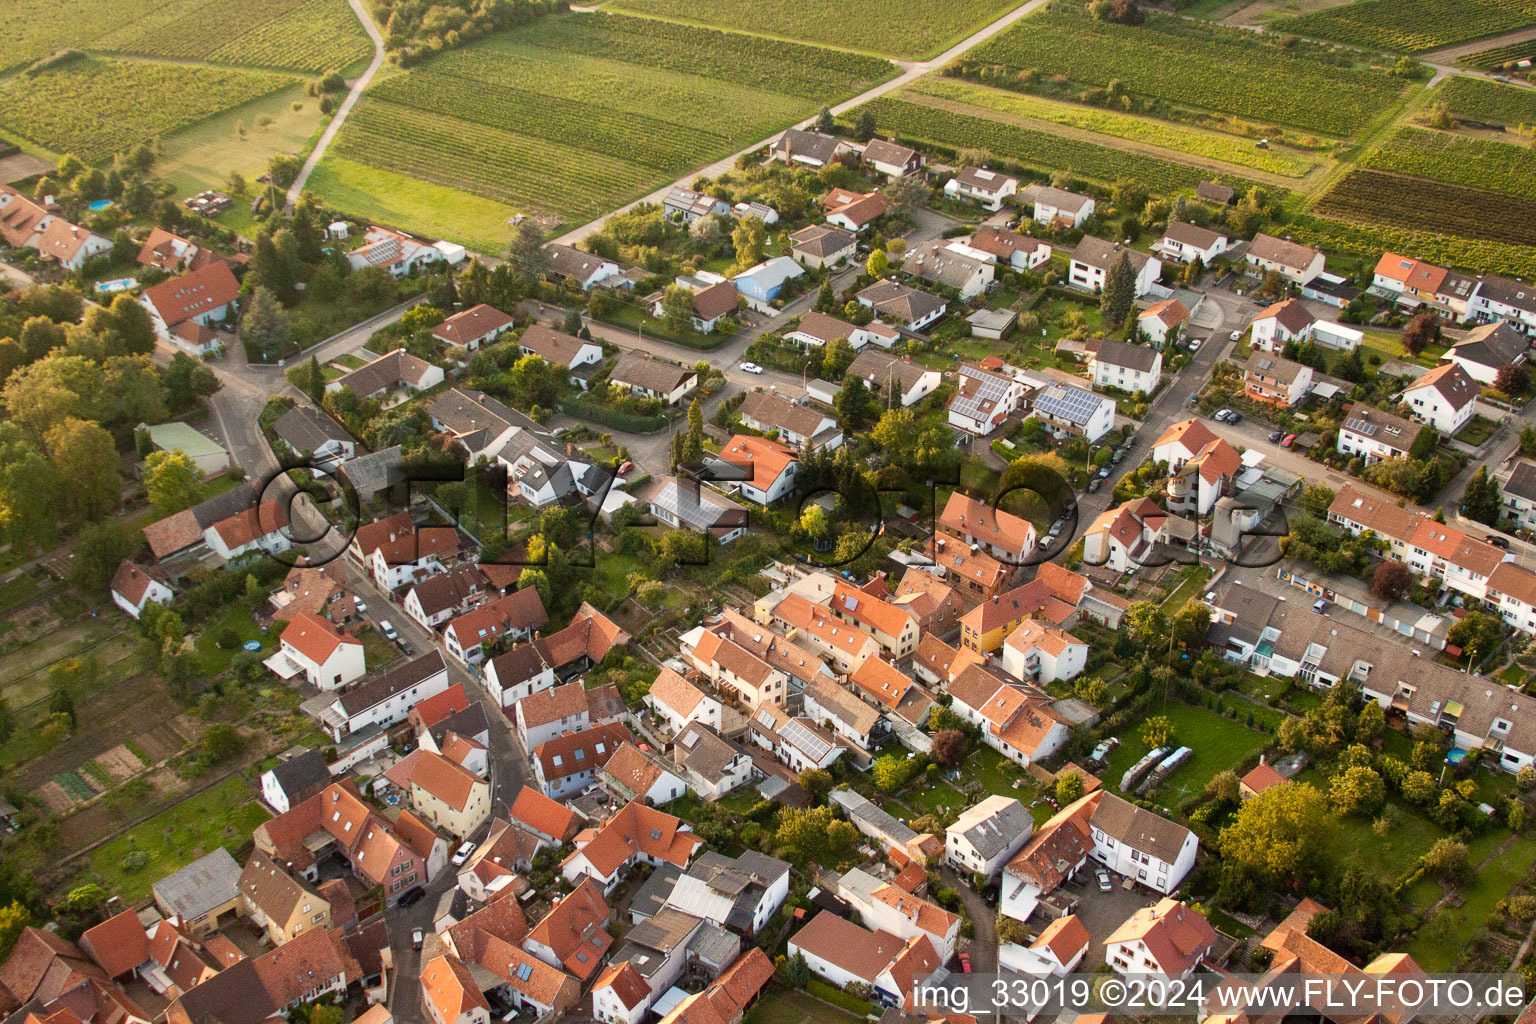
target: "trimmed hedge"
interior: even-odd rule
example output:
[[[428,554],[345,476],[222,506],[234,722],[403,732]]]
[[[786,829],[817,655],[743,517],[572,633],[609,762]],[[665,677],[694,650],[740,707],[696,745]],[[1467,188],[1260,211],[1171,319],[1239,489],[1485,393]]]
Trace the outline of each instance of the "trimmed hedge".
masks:
[[[626,412],[593,402],[583,397],[571,397],[563,400],[561,404],[562,411],[569,415],[628,433],[652,433],[665,429],[669,423],[667,417],[660,415],[643,416]]]
[[[853,997],[818,978],[813,977],[807,981],[807,992],[817,998],[863,1017],[871,1016],[877,1010],[871,1003]]]

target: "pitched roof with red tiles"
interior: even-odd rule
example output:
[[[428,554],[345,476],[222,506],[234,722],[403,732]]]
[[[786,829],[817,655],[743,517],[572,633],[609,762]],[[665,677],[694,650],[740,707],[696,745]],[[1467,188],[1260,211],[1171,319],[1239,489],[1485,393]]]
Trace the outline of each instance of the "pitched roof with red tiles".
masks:
[[[227,548],[233,550],[287,527],[289,523],[286,507],[276,499],[270,499],[253,508],[247,509],[213,524],[209,528],[216,532]]]
[[[850,676],[851,681],[863,692],[888,709],[894,710],[915,685],[914,681],[892,665],[877,656],[865,660]]]
[[[511,805],[508,816],[513,820],[560,842],[570,838],[580,829],[582,819],[574,810],[548,797],[526,784]]]
[[[603,767],[603,773],[620,787],[627,790],[637,798],[643,798],[660,779],[667,769],[638,748],[633,742],[625,741]]]
[[[1256,794],[1260,793],[1274,786],[1286,783],[1287,779],[1267,763],[1262,762],[1242,777],[1240,784]]]
[[[577,661],[584,655],[595,664],[602,661],[613,647],[620,646],[628,642],[631,636],[614,622],[587,602],[583,602],[570,624],[565,629],[535,641],[548,664],[557,669]]]
[[[1075,914],[1070,914],[1053,921],[1042,930],[1032,945],[1036,949],[1049,948],[1058,961],[1064,965],[1071,963],[1074,957],[1086,949],[1090,942],[1090,934]]]
[[[444,955],[434,958],[423,967],[420,980],[424,998],[437,1010],[438,1019],[451,1023],[457,1021],[462,1014],[479,1008],[489,1014],[489,1006],[467,967],[457,958]]]
[[[1459,364],[1453,362],[1446,363],[1427,371],[1403,389],[1403,394],[1432,387],[1443,397],[1453,410],[1459,410],[1475,400],[1480,393],[1480,388]]]
[[[158,570],[148,570],[124,558],[120,564],[111,584],[111,592],[121,596],[131,604],[138,605],[143,601],[145,594],[153,581],[165,585],[165,581]]]
[[[582,856],[605,879],[633,858],[642,854],[651,859],[685,867],[705,841],[683,828],[684,823],[678,818],[632,800],[611,818],[600,825],[591,839],[571,856]]]
[[[1090,822],[1101,795],[1097,792],[1085,796],[1061,809],[1041,826],[1005,867],[1006,873],[1035,884],[1044,894],[1054,891],[1088,855],[1094,846]]]
[[[1279,326],[1291,334],[1299,334],[1317,320],[1301,301],[1294,299],[1288,299],[1271,305],[1260,312],[1255,319],[1260,320],[1274,318]]]
[[[586,714],[589,710],[589,694],[581,678],[570,682],[535,692],[518,700],[515,705],[515,715],[525,728],[534,729],[560,720]]]
[[[983,543],[1022,558],[1031,550],[1035,532],[1033,524],[1027,520],[990,506],[959,491],[951,493],[938,522],[941,527],[957,534],[974,538]]]
[[[127,973],[149,959],[147,936],[144,928],[133,911],[126,910],[85,931],[80,938],[80,947],[91,956],[109,977],[115,978]]]
[[[281,635],[281,641],[293,647],[297,652],[317,665],[324,665],[335,652],[344,645],[354,645],[361,648],[361,641],[340,631],[327,620],[310,613],[302,612],[294,616]]]
[[[433,336],[451,345],[462,347],[481,341],[496,332],[503,330],[515,322],[513,317],[486,303],[480,303],[448,318],[432,329]]]
[[[600,887],[591,878],[585,878],[570,893],[560,899],[529,933],[527,941],[547,946],[566,968],[584,982],[592,976],[613,941],[606,928],[612,912],[603,897]],[[577,956],[586,953],[585,961]]]
[[[167,326],[174,326],[194,317],[211,312],[239,298],[239,285],[226,262],[221,260],[149,288],[143,294]]]
[[[719,459],[752,474],[745,482],[763,490],[772,488],[789,466],[797,461],[794,451],[786,446],[767,438],[750,435],[734,435],[719,452]]]
[[[422,790],[453,809],[460,811],[467,809],[477,788],[489,785],[485,781],[453,761],[432,751],[419,751],[423,755],[416,763],[410,777],[410,783],[413,788]]]
[[[427,698],[414,705],[411,712],[413,717],[426,727],[430,728],[450,716],[468,708],[469,700],[462,683],[456,683],[446,689]]]
[[[707,695],[672,669],[663,667],[647,693],[653,700],[679,716],[687,717]]]
[[[284,944],[256,958],[252,963],[263,986],[277,1007],[292,1005],[319,986],[324,979],[345,976],[348,982],[359,977],[359,971],[338,930],[315,930],[302,933]]]
[[[1196,418],[1190,418],[1169,426],[1152,445],[1153,449],[1176,443],[1180,444],[1191,453],[1197,452],[1212,441],[1216,440],[1218,436],[1207,427],[1204,422]]]
[[[754,946],[749,948],[704,991],[687,997],[665,1016],[659,1024],[728,1024],[741,1018],[747,1008],[773,977],[773,964],[762,950]]]
[[[412,811],[407,809],[402,811],[394,823],[394,831],[409,849],[425,861],[430,859],[434,845],[440,841],[447,842],[434,828]]]
[[[1224,477],[1230,479],[1235,478],[1242,467],[1242,457],[1238,450],[1223,439],[1217,438],[1200,450],[1190,462],[1198,467],[1197,471],[1202,479],[1212,484]]]
[[[841,613],[874,630],[894,638],[898,637],[914,623],[914,616],[907,610],[839,581],[829,601],[829,608],[835,613]]]
[[[596,771],[602,767],[623,742],[632,738],[629,730],[621,724],[611,723],[567,734],[546,741],[534,747],[532,757],[540,764],[544,779],[549,782],[587,771]]]
[[[548,622],[548,615],[537,589],[533,587],[525,587],[452,619],[445,629],[452,629],[462,646],[469,647],[489,639],[494,639],[508,632],[539,629]]]
[[[609,964],[593,985],[593,993],[610,990],[623,1006],[631,1011],[639,1007],[651,994],[650,988],[631,961]]]
[[[926,553],[951,576],[957,575],[974,582],[984,590],[994,590],[1001,586],[1012,570],[982,551],[971,552],[965,544],[952,538],[937,536],[930,541]]]
[[[1195,965],[1210,950],[1216,939],[1215,931],[1205,917],[1178,900],[1165,896],[1156,906],[1139,909],[1106,939],[1106,945],[1140,940],[1166,975],[1178,977]]]
[[[795,946],[842,969],[867,984],[871,984],[906,948],[906,943],[891,933],[865,929],[827,910],[823,910],[790,939]]]

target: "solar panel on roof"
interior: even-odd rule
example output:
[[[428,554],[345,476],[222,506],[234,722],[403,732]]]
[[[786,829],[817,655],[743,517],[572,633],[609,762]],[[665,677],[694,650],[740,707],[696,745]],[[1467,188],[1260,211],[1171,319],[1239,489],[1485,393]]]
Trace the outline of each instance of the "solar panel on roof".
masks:
[[[781,731],[781,737],[794,745],[812,759],[819,762],[831,749],[831,745],[806,728],[803,724],[795,720],[789,720]]]

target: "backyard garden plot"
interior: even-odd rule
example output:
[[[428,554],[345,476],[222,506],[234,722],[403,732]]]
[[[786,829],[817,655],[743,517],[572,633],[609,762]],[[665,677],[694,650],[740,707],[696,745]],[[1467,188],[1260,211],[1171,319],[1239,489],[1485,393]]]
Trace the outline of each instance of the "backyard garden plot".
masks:
[[[1536,0],[1359,0],[1353,3],[1299,15],[1274,19],[1268,27],[1274,31],[1292,33],[1303,37],[1327,39],[1361,47],[1398,52],[1415,52],[1529,26],[1536,18]]]
[[[352,170],[365,166],[472,194],[516,211],[557,214],[572,221],[588,219],[659,186],[696,166],[752,143],[814,111],[816,105],[848,95],[895,72],[888,61],[787,43],[775,43],[647,19],[604,15],[554,17],[443,56],[424,67],[379,84],[353,112],[331,151],[342,161],[328,161],[314,187],[345,208],[343,191],[365,196],[370,186]],[[414,219],[390,221],[412,228]]]
[[[1357,169],[1350,172],[1315,204],[1313,213],[1352,222],[1363,222],[1519,245],[1536,245],[1536,200],[1372,170]]]
[[[1367,167],[1536,199],[1536,152],[1524,147],[1438,132],[1404,128],[1398,130],[1362,163]]]
[[[344,67],[371,55],[373,49],[355,14],[344,0],[196,0],[168,3],[144,17],[90,41],[91,49],[201,60],[220,63],[288,68],[312,73]]]
[[[1381,71],[1344,65],[1301,43],[1285,49],[1252,34],[1161,14],[1151,14],[1142,26],[1128,27],[1094,20],[1081,7],[1058,1],[966,54],[963,66],[996,85],[1029,93],[1060,75],[1083,87],[1106,87],[1113,79],[1138,98],[1162,100],[1199,110],[1214,110],[1252,120],[1341,137],[1354,136],[1399,96],[1404,84]]]
[[[1496,83],[1485,80],[1453,75],[1442,81],[1431,94],[1439,101],[1445,103],[1453,113],[1476,120],[1512,126],[1536,123],[1536,90]]]
[[[291,84],[291,77],[262,71],[87,57],[31,77],[20,74],[0,82],[0,126],[56,153],[71,153],[91,163]]]
[[[985,110],[972,115],[882,96],[861,107],[851,117],[868,110],[874,114],[880,132],[956,149],[980,147],[1002,158],[1049,173],[1069,167],[1073,175],[1108,183],[1127,177],[1154,191],[1164,192],[1195,188],[1202,180],[1217,178],[1243,190],[1254,183],[1233,175],[1213,174],[1208,170],[1070,138],[987,118]]]
[[[929,58],[1015,7],[1015,0],[841,0],[833,5],[822,0],[619,0],[618,8],[651,15],[904,58]]]
[[[1319,164],[1317,158],[1277,149],[1258,149],[1252,140],[1093,107],[980,86],[960,79],[926,76],[903,91],[903,96],[923,103],[925,97],[955,102],[1008,116],[1033,119],[1162,148],[1272,174],[1294,178],[1303,177]]]
[[[1175,808],[1185,800],[1200,795],[1211,778],[1225,770],[1235,770],[1242,761],[1266,747],[1267,738],[1264,734],[1207,709],[1173,702],[1153,713],[1169,719],[1173,726],[1172,747],[1189,746],[1193,754],[1166,778],[1150,795],[1159,802]],[[1145,715],[1126,726],[1119,734],[1122,743],[1109,755],[1101,780],[1107,789],[1119,793],[1123,774],[1152,749],[1142,741],[1140,733],[1146,720]],[[1243,702],[1234,701],[1234,706],[1245,709]]]

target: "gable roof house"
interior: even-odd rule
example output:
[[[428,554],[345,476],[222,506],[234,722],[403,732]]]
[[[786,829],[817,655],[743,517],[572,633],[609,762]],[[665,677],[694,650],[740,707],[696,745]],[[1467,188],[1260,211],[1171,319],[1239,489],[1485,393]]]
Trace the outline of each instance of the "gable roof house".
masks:
[[[856,257],[857,235],[836,225],[824,223],[811,225],[790,234],[791,255],[805,265],[815,268],[836,266]]]
[[[1536,329],[1536,288],[1522,281],[1486,274],[1479,277],[1475,291],[1469,298],[1467,309],[1467,320],[1477,323],[1487,323],[1502,319],[1510,321],[1513,326],[1527,334]]]
[[[798,163],[817,168],[826,166],[841,152],[850,151],[854,148],[838,138],[815,132],[792,128],[786,130],[774,143],[770,150],[770,159],[788,163]]]
[[[739,408],[743,424],[755,430],[777,434],[777,439],[781,444],[797,450],[813,447],[837,448],[842,444],[843,436],[834,416],[808,403],[793,402],[773,392],[760,391],[747,394]]]
[[[545,247],[549,258],[549,273],[567,279],[584,291],[620,274],[620,267],[615,263],[600,256],[560,243],[551,243]]]
[[[1261,311],[1251,324],[1251,338],[1253,347],[1278,355],[1287,343],[1303,342],[1311,339],[1316,319],[1301,301],[1294,299],[1286,299],[1271,305]]]
[[[609,381],[619,387],[645,397],[656,398],[669,405],[674,405],[699,385],[698,374],[694,369],[656,359],[636,350],[631,350],[621,357],[610,374]],[[695,294],[696,303],[698,297],[705,293]]]
[[[1310,366],[1256,349],[1249,356],[1244,369],[1245,394],[1255,400],[1289,408],[1295,406],[1310,392],[1313,382],[1313,371]]]
[[[693,833],[690,825],[671,815],[632,800],[601,825],[576,836],[576,850],[561,864],[561,873],[574,886],[584,878],[594,880],[604,893],[609,893],[636,862],[685,868],[705,842]]]
[[[407,276],[415,267],[444,260],[444,253],[435,246],[421,242],[403,233],[375,225],[365,232],[365,243],[347,254],[348,261],[353,270],[363,270],[373,267],[381,267],[387,270],[397,279]]]
[[[691,722],[696,721],[716,729],[720,727],[721,703],[671,669],[664,666],[642,701],[664,725],[668,736],[676,735]]]
[[[1133,344],[1113,339],[1102,339],[1092,348],[1088,364],[1094,385],[1098,387],[1112,387],[1128,392],[1141,392],[1151,396],[1160,381],[1162,369],[1162,353],[1152,346]]]
[[[847,371],[847,375],[856,375],[864,379],[872,391],[883,397],[894,390],[894,397],[902,407],[911,406],[937,389],[942,379],[941,373],[922,364],[912,362],[908,356],[898,356],[866,348],[857,355]]]
[[[1138,328],[1155,346],[1164,347],[1175,337],[1176,333],[1191,316],[1191,311],[1177,298],[1169,298],[1155,303],[1140,312],[1137,319]]]
[[[1442,435],[1449,436],[1459,432],[1473,418],[1480,389],[1475,381],[1458,362],[1453,361],[1441,365],[1423,374],[1402,390],[1401,401],[1409,407],[1412,417],[1435,428]]]
[[[981,728],[983,742],[1022,767],[1052,756],[1068,739],[1068,722],[1053,709],[1053,700],[1043,691],[1031,685],[1009,683],[978,666],[972,665],[963,670],[949,686],[951,708],[963,718]]]
[[[720,545],[728,544],[746,533],[749,522],[747,510],[698,481],[668,476],[661,478],[660,487],[647,502],[650,513],[669,526],[704,534]]]
[[[350,390],[360,398],[378,399],[382,409],[388,409],[405,401],[415,392],[425,391],[442,383],[445,377],[442,368],[412,355],[403,348],[397,348],[365,365],[326,383],[325,388],[327,393],[344,389]]]
[[[1485,386],[1493,386],[1499,370],[1505,365],[1521,365],[1529,360],[1531,341],[1506,321],[1495,323],[1482,325],[1471,330],[1442,357],[1458,365],[1472,379]]]
[[[841,739],[867,752],[870,748],[882,717],[879,709],[864,701],[836,682],[825,680],[815,680],[803,692],[803,709],[806,716]]]
[[[858,234],[888,212],[888,203],[882,192],[859,193],[840,188],[831,191],[820,200],[826,217],[826,223]]]
[[[521,353],[525,355],[538,355],[552,365],[563,366],[573,370],[579,367],[600,363],[603,357],[602,345],[538,324],[532,324],[523,331],[517,342]]]
[[[449,317],[433,328],[431,335],[451,348],[467,351],[474,351],[491,342],[516,325],[513,317],[486,303],[480,303]]]
[[[958,621],[963,606],[955,588],[930,571],[931,567],[916,565],[907,568],[889,602],[907,610],[916,618],[920,631],[925,635],[950,633]]]
[[[866,287],[856,294],[857,301],[889,320],[906,324],[909,329],[918,331],[941,318],[947,310],[947,301],[939,297],[891,280],[880,280]]]
[[[93,257],[111,250],[114,242],[73,223],[59,215],[60,208],[47,197],[41,205],[8,185],[0,184],[0,235],[8,246],[32,249],[42,257],[56,261],[67,270],[78,271]]]
[[[1198,258],[1207,266],[1227,249],[1228,239],[1226,235],[1189,223],[1170,219],[1158,247],[1164,258],[1180,263],[1189,263]]]
[[[282,760],[261,775],[262,800],[277,813],[285,813],[295,804],[301,802],[318,792],[331,782],[331,777],[326,761],[320,751],[309,748],[297,755]]]
[[[1320,250],[1259,232],[1249,244],[1244,255],[1245,262],[1263,272],[1276,270],[1285,278],[1299,285],[1305,285],[1324,271],[1325,257]]]
[[[297,404],[281,416],[273,425],[274,434],[295,454],[306,455],[318,466],[327,466],[354,457],[356,453],[356,440],[323,410],[304,404]]]
[[[1186,463],[1213,441],[1220,439],[1203,420],[1192,417],[1173,424],[1166,429],[1152,445],[1152,455],[1153,461],[1165,463],[1170,473],[1176,472]]]
[[[775,256],[735,275],[732,283],[748,306],[758,311],[771,315],[777,312],[772,303],[782,295],[786,284],[804,275],[804,268],[789,256]]]
[[[517,700],[509,714],[523,747],[530,750],[556,737],[616,722],[624,716],[622,700],[615,705],[616,690],[611,686],[587,688],[581,678],[566,683],[537,691]]]
[[[301,673],[310,684],[324,690],[337,690],[362,677],[366,671],[363,647],[361,641],[337,629],[327,620],[309,612],[300,612],[292,617],[280,638],[279,651],[263,663],[285,680]]]
[[[920,244],[910,251],[902,265],[902,271],[925,281],[955,289],[961,300],[968,300],[989,290],[994,282],[996,257],[988,252],[973,248],[960,241],[938,239]]]
[[[240,959],[178,996],[164,1012],[168,1024],[195,1024],[215,1019],[226,1024],[257,1024],[290,1013],[301,1004],[344,992],[352,982],[361,980],[362,970],[350,953],[340,931],[314,929],[253,959]]]
[[[320,713],[319,724],[338,744],[351,735],[375,728],[382,730],[405,720],[414,706],[449,689],[447,665],[440,651],[434,649],[428,653],[393,665],[364,683],[338,695],[334,702]]]
[[[682,772],[689,789],[703,800],[711,802],[729,794],[752,780],[756,772],[752,758],[739,744],[721,736],[715,728],[696,721],[686,725],[673,739],[672,757]]]
[[[452,526],[416,526],[406,513],[399,513],[384,520],[358,527],[348,551],[359,559],[381,589],[391,593],[409,584],[446,571],[452,559],[460,553],[461,545],[457,530]]]
[[[291,877],[266,855],[258,852],[252,854],[239,879],[239,886],[247,915],[257,927],[262,928],[273,945],[278,946],[290,941],[307,930],[331,928],[331,906],[329,902],[302,882]]]
[[[587,787],[595,780],[596,774],[622,743],[631,738],[628,729],[616,722],[558,736],[537,745],[530,752],[538,788],[548,797],[558,800]]]
[[[969,166],[963,168],[945,183],[944,193],[951,198],[973,200],[987,210],[995,212],[1001,209],[1003,201],[1017,192],[1019,183],[1017,178],[979,167]]]
[[[223,260],[222,256],[190,239],[182,237],[157,226],[152,228],[141,247],[135,261],[141,265],[150,266],[171,273],[198,270],[210,263]]]
[[[483,392],[459,388],[450,388],[433,401],[428,410],[434,430],[450,433],[472,462],[483,456],[490,458],[521,430],[536,434],[543,430],[533,420]]]
[[[1504,513],[1519,526],[1527,529],[1536,528],[1536,462],[1517,456],[1506,462],[1504,467],[1495,475],[1500,484]]]
[[[971,364],[962,364],[958,371],[958,387],[948,406],[948,421],[950,425],[980,437],[989,436],[1021,407],[1026,391],[1025,386],[1011,377],[990,371]]]
[[[1201,516],[1209,514],[1217,501],[1235,489],[1236,479],[1243,466],[1242,457],[1238,450],[1221,438],[1213,439],[1177,470],[1170,473],[1165,488],[1168,510],[1175,512],[1191,512]]]
[[[683,796],[688,790],[688,785],[677,769],[655,754],[640,750],[633,742],[625,741],[603,766],[600,776],[603,786],[622,800],[642,801],[652,806],[664,805]]]
[[[383,886],[389,903],[393,904],[406,890],[427,883],[427,860],[399,835],[389,821],[369,808],[362,800],[351,780],[333,784],[281,815],[259,825],[253,833],[255,847],[285,869],[313,883],[319,880],[318,863],[331,851],[341,856],[364,884]]]
[[[1017,799],[993,794],[964,811],[946,830],[946,860],[963,878],[969,874],[978,874],[988,879],[992,878],[1033,833],[1033,818]]]
[[[872,997],[885,1006],[903,1006],[918,982],[942,964],[942,960],[925,934],[904,940],[888,932],[868,930],[824,908],[789,940],[788,955],[802,954],[813,974],[841,989],[857,982],[869,987]]]
[[[1203,915],[1176,899],[1165,897],[1154,906],[1141,908],[1117,928],[1106,941],[1106,960],[1115,971],[1124,975],[1155,975],[1165,979],[1183,978],[1191,974],[1210,952],[1216,940],[1215,930]]]
[[[525,638],[548,623],[548,616],[536,587],[527,586],[454,617],[443,630],[444,647],[450,657],[464,664],[477,666],[484,658],[484,644],[497,642],[503,639],[514,640]]]
[[[1009,230],[988,225],[978,225],[968,242],[971,248],[991,254],[1017,271],[1037,269],[1050,260],[1053,250],[1049,243]]]
[[[792,492],[799,465],[794,450],[771,439],[750,435],[739,434],[730,438],[718,454],[707,458],[706,466],[719,466],[716,485],[751,502],[764,506],[777,502]]]
[[[924,167],[925,159],[921,153],[909,147],[877,138],[872,140],[865,145],[862,155],[862,162],[888,178],[898,178],[916,173]]]
[[[1084,564],[1103,565],[1116,572],[1133,572],[1151,559],[1156,545],[1187,544],[1198,534],[1196,524],[1164,510],[1148,498],[1143,497],[1109,508],[1092,523],[1084,536]]]
[[[858,911],[861,920],[880,931],[888,932],[903,940],[926,938],[944,961],[954,954],[960,923],[958,915],[870,875],[858,867],[841,875],[837,889],[838,895]]]
[[[1036,543],[1036,529],[1030,521],[993,507],[960,491],[951,494],[939,516],[938,531],[979,549],[1011,565],[1021,565],[1034,550]]]
[[[1003,969],[1042,978],[1062,975],[1073,971],[1087,952],[1091,941],[1089,933],[1075,913],[1051,920],[1028,947],[1017,944],[1003,944],[999,950],[999,964]]]
[[[690,223],[708,214],[716,214],[723,217],[729,215],[730,205],[723,200],[682,186],[673,186],[664,198],[663,209],[666,214],[685,223]]]
[[[1033,184],[1019,191],[1019,196],[1022,201],[1032,204],[1034,221],[1042,224],[1070,228],[1079,228],[1095,214],[1096,205],[1093,198],[1043,184]]]
[[[151,888],[156,906],[167,916],[179,917],[181,927],[196,936],[206,936],[217,930],[223,923],[243,915],[238,884],[242,869],[226,849],[220,847],[153,883]]]
[[[490,784],[454,761],[428,749],[421,748],[414,752],[416,758],[410,769],[407,793],[412,808],[433,825],[455,838],[464,839],[477,831],[489,817],[491,809]]]
[[[885,654],[894,662],[904,658],[916,649],[920,634],[915,615],[906,609],[839,580],[827,604],[827,608],[834,617],[873,636]]]
[[[933,699],[921,686],[889,662],[879,657],[866,658],[851,675],[849,680],[856,694],[875,705],[894,722],[904,722],[919,729],[925,722],[935,703]]]
[[[402,606],[407,614],[427,628],[432,629],[453,617],[480,606],[490,599],[494,591],[477,564],[463,563],[441,573],[437,573],[407,585]]]
[[[1345,408],[1346,418],[1337,435],[1336,448],[1343,454],[1363,457],[1367,466],[1383,459],[1406,456],[1412,448],[1422,428],[1398,415],[1357,402]]]
[[[1030,618],[1023,622],[1006,637],[1003,653],[1003,668],[1015,677],[1039,685],[1075,678],[1085,669],[1089,646],[1073,634]]]
[[[158,569],[141,567],[125,559],[120,563],[110,586],[110,592],[115,603],[134,619],[138,619],[147,603],[167,605],[174,599],[174,593],[169,583]]]
[[[213,324],[225,321],[238,307],[239,285],[226,262],[219,261],[145,289],[139,301],[150,313],[157,337],[177,346],[199,358],[224,346],[224,336],[209,330]]]
[[[1102,291],[1109,269],[1124,256],[1128,258],[1135,277],[1134,296],[1139,299],[1147,294],[1160,277],[1162,268],[1161,262],[1157,257],[1091,236],[1086,234],[1072,252],[1069,265],[1068,281],[1071,285],[1096,293]]]

